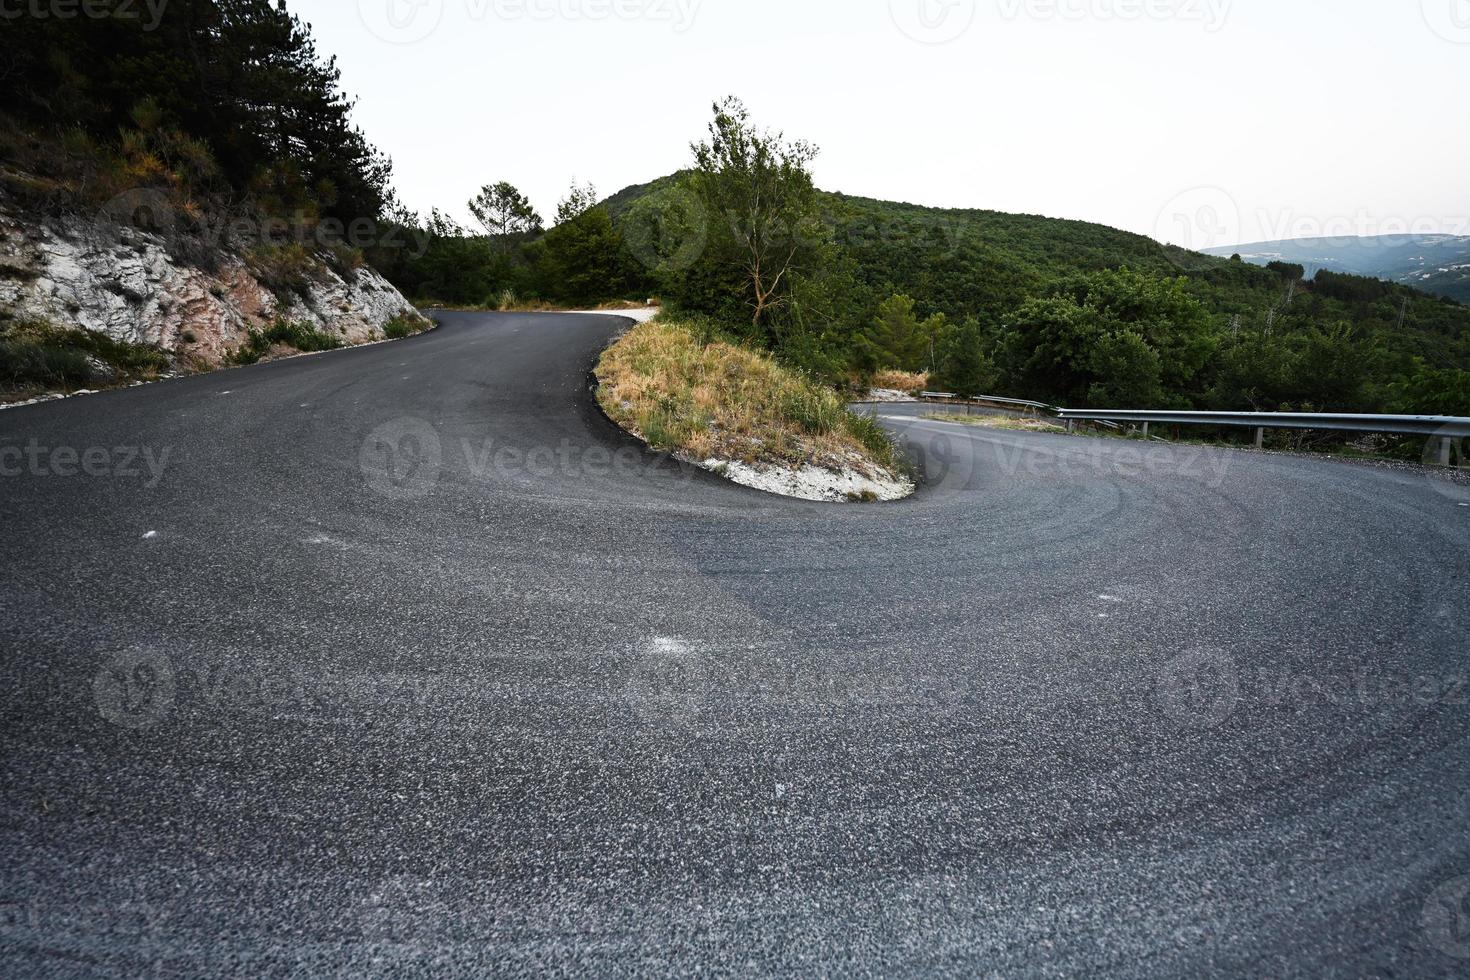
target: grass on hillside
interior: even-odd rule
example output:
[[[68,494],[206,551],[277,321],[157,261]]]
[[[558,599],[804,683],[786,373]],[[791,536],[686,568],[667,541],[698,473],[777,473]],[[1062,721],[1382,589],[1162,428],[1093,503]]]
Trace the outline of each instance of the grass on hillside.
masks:
[[[383,326],[384,338],[391,340],[399,340],[425,331],[433,326],[433,321],[419,314],[410,312],[404,312],[392,318]]]
[[[269,352],[271,348],[279,345],[303,352],[318,352],[337,349],[345,345],[339,337],[320,330],[307,322],[293,322],[280,319],[264,330],[251,330],[245,342],[232,353],[230,360],[236,364],[243,365],[256,363]]]
[[[946,422],[972,426],[1018,431],[1034,431],[1066,434],[1068,430],[1062,425],[1040,419],[985,415],[974,416],[935,412],[920,416],[927,420]]]
[[[701,461],[715,459],[753,464],[814,465],[835,469],[897,471],[899,460],[894,445],[875,419],[850,413],[838,394],[777,363],[771,356],[713,337],[705,324],[662,316],[633,328],[604,353],[596,369],[599,403],[612,419],[656,448]]]
[[[912,372],[890,369],[877,371],[872,377],[870,387],[876,389],[882,389],[912,393],[927,390],[930,376],[926,373]]]
[[[61,327],[45,321],[28,320],[16,322],[0,330],[0,388],[9,394],[25,394],[39,390],[75,390],[92,385],[153,378],[171,367],[170,357],[163,351],[154,347],[117,341],[103,334],[81,329]]]

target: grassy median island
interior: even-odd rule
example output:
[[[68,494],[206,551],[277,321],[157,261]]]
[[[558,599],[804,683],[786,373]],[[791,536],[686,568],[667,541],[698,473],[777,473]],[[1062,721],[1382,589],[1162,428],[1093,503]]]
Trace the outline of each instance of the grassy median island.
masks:
[[[604,353],[596,369],[599,403],[614,421],[653,446],[752,486],[807,499],[840,500],[896,499],[912,492],[912,482],[902,474],[901,459],[892,441],[873,418],[849,412],[839,394],[776,362],[771,356],[722,339],[706,322],[663,315],[630,330]]]

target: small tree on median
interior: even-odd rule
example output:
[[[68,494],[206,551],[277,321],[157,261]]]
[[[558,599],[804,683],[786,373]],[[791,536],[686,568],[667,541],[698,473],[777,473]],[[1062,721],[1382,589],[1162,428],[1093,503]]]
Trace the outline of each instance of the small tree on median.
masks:
[[[743,269],[753,325],[774,342],[768,315],[784,304],[791,276],[814,247],[816,239],[816,194],[809,167],[818,150],[804,141],[787,143],[783,134],[757,129],[740,99],[729,97],[713,107],[715,117],[709,127],[710,140],[692,146],[695,158],[693,184],[713,221],[726,221]]]

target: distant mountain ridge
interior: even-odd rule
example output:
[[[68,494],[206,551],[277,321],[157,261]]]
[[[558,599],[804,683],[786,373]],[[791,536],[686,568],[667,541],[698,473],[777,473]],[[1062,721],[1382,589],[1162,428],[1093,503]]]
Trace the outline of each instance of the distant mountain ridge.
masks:
[[[1415,287],[1429,293],[1451,297],[1463,302],[1470,302],[1470,237],[1434,234],[1341,238],[1315,238],[1261,242],[1203,250],[1208,254],[1225,257],[1238,253],[1245,261],[1260,265],[1279,261],[1304,265],[1309,279],[1321,270],[1379,278]]]

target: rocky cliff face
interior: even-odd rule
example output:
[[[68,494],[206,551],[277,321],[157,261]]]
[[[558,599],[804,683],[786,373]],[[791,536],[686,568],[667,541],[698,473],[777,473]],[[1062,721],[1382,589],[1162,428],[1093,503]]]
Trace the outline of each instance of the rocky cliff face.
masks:
[[[60,326],[85,328],[124,342],[156,346],[178,357],[181,363],[200,368],[216,366],[247,339],[250,331],[263,329],[278,319],[306,322],[351,344],[384,339],[383,325],[413,308],[396,289],[368,266],[341,273],[316,259],[291,291],[269,288],[242,255],[228,250],[202,250],[207,262],[186,262],[177,257],[178,247],[159,236],[102,220],[28,217],[0,200],[0,329],[6,321],[45,320]]]

